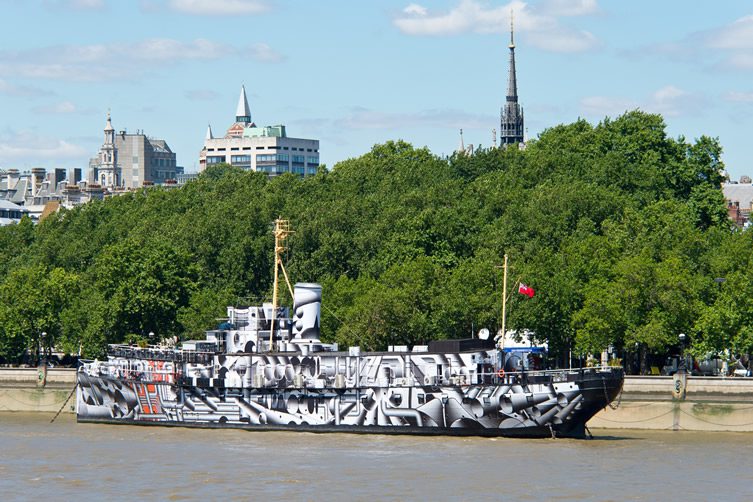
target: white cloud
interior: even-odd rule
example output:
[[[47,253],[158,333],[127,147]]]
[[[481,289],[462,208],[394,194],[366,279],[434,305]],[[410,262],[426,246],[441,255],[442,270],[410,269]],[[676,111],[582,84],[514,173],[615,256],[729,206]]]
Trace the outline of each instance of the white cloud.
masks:
[[[661,114],[665,116],[677,116],[692,113],[698,110],[698,105],[702,98],[701,96],[689,92],[672,85],[667,85],[654,92],[644,106],[647,111]]]
[[[748,92],[728,91],[722,95],[722,99],[729,102],[738,103],[753,103],[753,92]]]
[[[35,87],[31,86],[26,86],[13,84],[0,78],[0,94],[3,94],[11,96],[24,97],[31,97],[31,98],[43,96],[48,96],[54,94],[53,92]]]
[[[737,50],[742,49],[753,49],[753,16],[747,16],[736,20],[730,24],[720,28],[712,30],[706,33],[706,44],[712,48]]]
[[[510,26],[510,13],[514,12],[515,32],[525,34],[531,44],[544,50],[560,52],[580,52],[593,49],[599,45],[595,36],[587,31],[573,29],[560,24],[556,16],[552,14],[565,10],[569,16],[582,15],[593,12],[597,4],[592,0],[568,1],[562,0],[554,1],[547,11],[546,4],[538,8],[530,7],[524,1],[514,0],[503,6],[491,7],[485,0],[461,0],[454,8],[444,12],[431,12],[419,4],[410,4],[393,20],[393,24],[403,33],[414,36],[444,36],[468,33],[507,33]]]
[[[719,66],[727,68],[745,70],[749,70],[753,69],[753,53],[745,52],[736,52],[726,57]]]
[[[103,10],[107,7],[106,0],[44,0],[43,4],[45,7],[54,11],[61,11],[70,10],[81,11],[90,10],[94,11],[99,10]]]
[[[638,104],[628,99],[616,97],[596,96],[591,96],[580,99],[580,104],[582,111],[587,115],[601,117],[619,115],[628,110],[638,107]]]
[[[177,60],[215,59],[220,58],[233,51],[228,47],[203,39],[197,39],[192,42],[187,43],[172,39],[150,39],[133,45],[111,46],[111,51],[120,58],[129,57],[137,60],[163,62],[169,62]]]
[[[104,0],[71,0],[70,4],[74,9],[81,10],[99,10],[104,8],[105,4]]]
[[[420,127],[453,128],[485,128],[495,123],[496,117],[468,113],[463,111],[448,109],[437,109],[420,111],[412,113],[396,113],[377,111],[359,107],[351,109],[344,117],[336,120],[337,123],[353,129],[395,129]]]
[[[48,106],[42,106],[34,108],[33,111],[41,113],[58,114],[67,114],[74,113],[79,111],[73,103],[69,101],[64,101]]]
[[[420,5],[416,4],[411,4],[406,7],[403,10],[404,13],[410,15],[422,16],[426,16],[428,12],[426,8]]]
[[[220,16],[229,15],[259,14],[268,11],[269,7],[266,2],[258,0],[170,0],[167,5],[172,9],[187,14],[207,16],[208,15],[216,15]]]
[[[212,60],[230,57],[244,57],[267,63],[282,61],[284,57],[266,44],[258,44],[248,47],[239,47],[222,44],[203,39],[198,39],[188,42],[171,39],[154,38],[135,43],[101,44],[78,46],[70,45],[56,46],[20,51],[0,51],[0,74],[11,74],[22,77],[58,80],[85,81],[111,80],[117,78],[132,78],[141,74],[152,65],[156,66],[177,64],[185,61]]]
[[[703,95],[686,91],[673,85],[666,85],[640,100],[634,100],[622,97],[593,96],[582,98],[579,103],[584,114],[594,117],[613,116],[620,115],[627,111],[638,108],[651,113],[658,113],[670,117],[697,114],[702,110],[706,100]]]
[[[476,0],[461,0],[457,6],[448,12],[442,13],[430,14],[426,8],[415,4],[411,4],[403,10],[404,16],[392,20],[396,27],[404,33],[411,35],[454,35],[469,32],[486,33],[503,31],[509,24],[510,9],[514,7],[517,18],[519,10],[522,17],[525,6],[522,2],[513,2],[508,6],[492,8],[485,8]]]
[[[594,14],[600,11],[599,10],[596,0],[547,0],[542,4],[541,9],[550,15],[557,16],[580,16]]]
[[[10,168],[15,164],[22,162],[26,165],[37,163],[41,161],[68,159],[86,159],[88,151],[82,147],[61,139],[47,138],[41,137],[33,131],[25,130],[0,135],[0,164]]]
[[[557,27],[549,30],[537,32],[532,32],[529,38],[530,44],[543,50],[552,52],[565,53],[584,52],[598,47],[600,43],[594,35],[586,31],[576,31]]]
[[[282,54],[276,51],[267,44],[263,43],[259,43],[251,46],[246,50],[246,55],[252,59],[262,62],[275,63],[283,61],[285,58]]]
[[[753,70],[753,15],[740,18],[726,25],[703,31],[692,33],[680,41],[654,45],[631,51],[633,55],[641,56],[650,55],[662,55],[672,60],[696,66],[700,63],[711,72],[719,69],[734,70]]]

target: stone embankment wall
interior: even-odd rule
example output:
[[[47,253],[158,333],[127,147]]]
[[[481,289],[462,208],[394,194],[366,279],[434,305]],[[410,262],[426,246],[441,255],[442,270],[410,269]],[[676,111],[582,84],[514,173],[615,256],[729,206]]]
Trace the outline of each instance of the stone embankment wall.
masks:
[[[75,386],[76,376],[76,370],[71,368],[51,368],[47,370],[46,375],[40,373],[37,368],[0,368],[0,412],[7,411],[32,412],[49,412],[52,416],[61,408]],[[63,411],[70,413],[74,411],[75,397],[71,397]]]
[[[673,377],[631,376],[626,378],[622,394],[613,405],[617,408],[606,407],[588,423],[590,429],[641,429],[664,430],[728,431],[753,432],[753,378],[688,377],[686,398],[682,400],[673,399]],[[54,415],[62,406],[75,386],[75,369],[52,368],[47,371],[45,385],[40,385],[38,369],[34,368],[0,368],[0,411],[46,412]],[[74,399],[70,398],[62,412],[74,412]]]
[[[753,378],[688,377],[685,399],[673,399],[674,382],[672,377],[645,376],[631,376],[626,378],[621,397],[610,407],[605,408],[588,423],[589,428],[711,431],[753,432]],[[611,408],[617,404],[616,410]]]

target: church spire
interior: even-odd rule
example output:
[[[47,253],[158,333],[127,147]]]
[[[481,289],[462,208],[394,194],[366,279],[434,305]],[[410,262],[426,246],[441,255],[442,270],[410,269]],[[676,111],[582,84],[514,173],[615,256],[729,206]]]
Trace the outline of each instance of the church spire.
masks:
[[[211,126],[212,125],[208,124],[207,130],[205,138],[207,140],[214,139],[212,131]]]
[[[252,123],[251,122],[251,115],[249,106],[244,85],[242,85],[241,91],[236,112],[236,122],[248,124]]]
[[[511,10],[510,26],[509,63],[508,87],[505,105],[502,107],[500,117],[500,141],[501,145],[521,145],[524,141],[524,121],[522,108],[518,103],[515,57],[514,30],[513,13]]]
[[[515,57],[514,48],[515,50],[514,37],[514,24],[513,13],[511,10],[510,27],[510,42],[509,46],[510,51],[509,62],[509,70],[508,83],[507,100],[509,101],[513,100],[517,103],[517,85],[516,80]]]

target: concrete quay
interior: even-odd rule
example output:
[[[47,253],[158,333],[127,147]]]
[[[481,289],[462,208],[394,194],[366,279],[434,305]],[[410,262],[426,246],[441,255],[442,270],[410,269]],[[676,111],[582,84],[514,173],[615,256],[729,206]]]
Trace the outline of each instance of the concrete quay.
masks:
[[[35,368],[0,368],[0,412],[42,412],[54,415],[61,408],[75,386],[76,376],[76,368],[51,368],[47,369],[46,375],[41,375],[45,380],[42,386],[39,370]],[[71,397],[63,412],[70,413],[74,412],[75,400]]]
[[[688,376],[685,399],[673,399],[674,379],[669,376],[627,376],[625,382],[622,395],[610,406],[601,411],[589,421],[588,427],[592,429],[639,429],[662,430],[717,431],[753,432],[753,378],[732,378]]]

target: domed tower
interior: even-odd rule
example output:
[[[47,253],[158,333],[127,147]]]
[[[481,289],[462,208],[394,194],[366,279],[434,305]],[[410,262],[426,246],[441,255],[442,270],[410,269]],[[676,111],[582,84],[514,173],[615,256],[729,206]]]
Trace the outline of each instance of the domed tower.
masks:
[[[106,125],[104,129],[104,141],[99,153],[99,165],[97,169],[97,177],[96,181],[104,187],[116,187],[120,186],[120,170],[118,164],[117,153],[117,149],[115,145],[115,131],[111,122],[110,112],[108,110]]]

